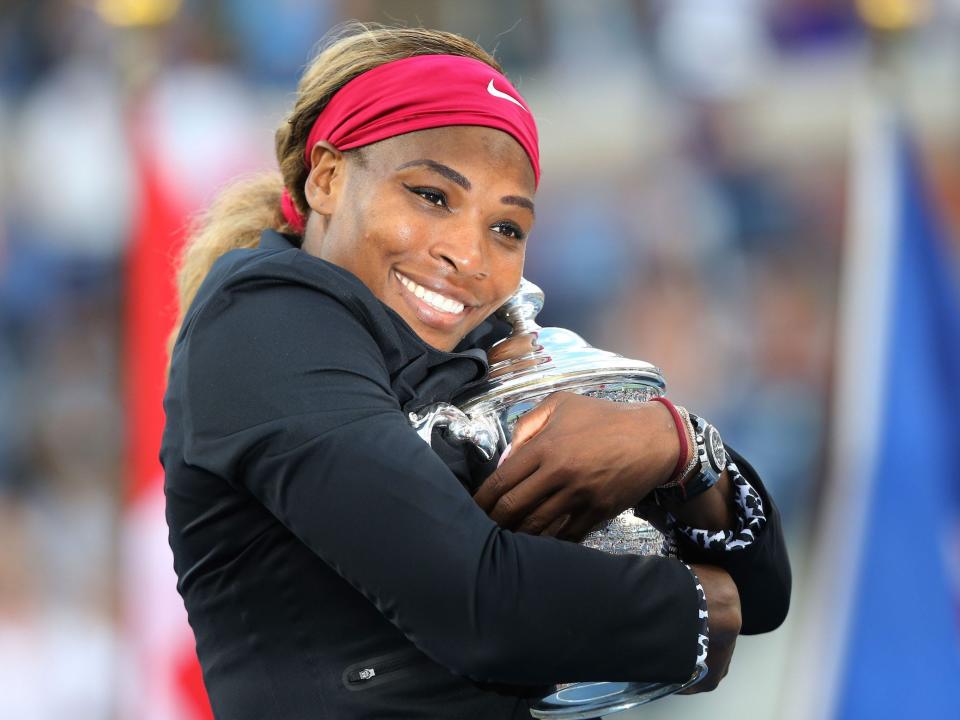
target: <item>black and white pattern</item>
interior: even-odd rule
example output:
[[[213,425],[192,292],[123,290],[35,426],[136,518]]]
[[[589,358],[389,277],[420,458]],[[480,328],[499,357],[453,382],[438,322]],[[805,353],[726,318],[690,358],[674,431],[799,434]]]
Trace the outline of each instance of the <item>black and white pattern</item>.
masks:
[[[699,546],[709,550],[726,551],[742,550],[750,546],[765,524],[766,520],[761,497],[743,476],[732,461],[727,463],[726,469],[735,492],[735,505],[737,517],[737,528],[730,530],[712,531],[689,527],[681,523],[671,514],[667,513],[669,528],[674,532],[681,533]]]
[[[708,651],[709,641],[708,611],[706,602],[705,593],[698,577],[689,565],[686,566],[693,576],[698,594],[699,612],[698,641],[698,652],[696,660],[697,679],[702,679],[706,674],[708,670],[706,662]]]

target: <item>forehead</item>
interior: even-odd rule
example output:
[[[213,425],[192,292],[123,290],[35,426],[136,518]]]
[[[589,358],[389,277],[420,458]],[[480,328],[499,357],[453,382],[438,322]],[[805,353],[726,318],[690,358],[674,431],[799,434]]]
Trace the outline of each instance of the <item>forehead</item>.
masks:
[[[507,133],[493,128],[474,126],[448,126],[417,131],[387,139],[365,147],[363,154],[377,171],[390,172],[403,164],[413,160],[427,158],[450,166],[468,177],[475,176],[479,178],[488,175],[511,181],[522,187],[529,194],[533,194],[535,186],[534,173],[527,154],[516,140]]]

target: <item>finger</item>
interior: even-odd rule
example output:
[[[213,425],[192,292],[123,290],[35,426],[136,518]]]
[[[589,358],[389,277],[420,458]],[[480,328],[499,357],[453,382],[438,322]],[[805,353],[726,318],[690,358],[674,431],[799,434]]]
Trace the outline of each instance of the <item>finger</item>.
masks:
[[[555,482],[545,473],[539,472],[529,476],[500,498],[489,513],[490,518],[503,528],[514,530],[546,500],[552,496],[557,490]]]
[[[708,674],[698,683],[678,693],[690,695],[705,692],[710,692],[716,689],[723,678],[727,675],[736,643],[735,639],[728,642],[711,641],[709,646],[707,660]]]
[[[497,462],[498,469],[506,460],[510,454],[512,450],[512,444],[508,443],[505,448]]]
[[[522,416],[515,425],[511,439],[511,445],[514,451],[541,431],[553,414],[559,399],[556,395],[550,395],[537,406]]]
[[[554,535],[560,528],[558,522],[570,516],[570,509],[571,500],[569,496],[561,491],[554,491],[552,494],[545,496],[538,506],[528,513],[518,526],[516,531],[531,534],[545,534],[548,528],[554,528]]]
[[[540,533],[542,536],[558,537],[564,526],[570,519],[570,514],[564,514],[559,517]]]
[[[603,520],[593,512],[587,511],[572,516],[570,520],[566,523],[557,537],[574,542],[580,542],[593,529]]]
[[[526,478],[530,476],[540,467],[540,456],[535,452],[525,452],[514,449],[510,454],[509,459],[500,464],[494,471],[483,483],[473,496],[476,503],[488,514],[503,496],[509,492]]]

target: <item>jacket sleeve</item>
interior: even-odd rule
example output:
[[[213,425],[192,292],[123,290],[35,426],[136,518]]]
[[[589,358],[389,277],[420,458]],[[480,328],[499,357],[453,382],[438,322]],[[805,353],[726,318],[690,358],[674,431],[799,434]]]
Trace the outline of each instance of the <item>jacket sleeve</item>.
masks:
[[[747,548],[731,550],[717,550],[707,549],[693,542],[685,534],[677,533],[675,537],[680,555],[686,562],[711,564],[722,568],[728,572],[736,585],[740,594],[742,617],[742,634],[756,634],[771,631],[783,622],[789,609],[792,581],[790,565],[779,512],[753,467],[740,455],[728,447],[727,451],[746,480],[761,498],[766,521]]]
[[[677,559],[613,556],[554,539],[516,534],[498,528],[476,505],[444,463],[410,428],[393,395],[382,352],[355,314],[337,300],[308,287],[287,283],[249,282],[221,291],[193,316],[175,355],[170,387],[182,387],[186,461],[217,475],[243,493],[249,493],[426,653],[455,672],[482,682],[533,684],[580,680],[685,680],[693,674],[697,653],[698,601],[692,573]]]

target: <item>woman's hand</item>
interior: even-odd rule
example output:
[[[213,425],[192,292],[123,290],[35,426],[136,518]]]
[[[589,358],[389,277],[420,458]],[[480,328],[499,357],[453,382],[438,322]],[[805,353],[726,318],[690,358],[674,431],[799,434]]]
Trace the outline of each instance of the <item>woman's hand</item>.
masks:
[[[473,498],[501,527],[534,534],[553,534],[566,539],[579,540],[594,526],[633,506],[669,477],[677,463],[679,441],[671,414],[661,403],[624,404],[563,392],[553,394],[519,420],[514,430],[511,448],[499,467],[481,486]]]
[[[709,671],[705,678],[693,686],[681,692],[681,694],[691,694],[713,691],[727,674],[730,662],[741,626],[741,610],[739,594],[736,586],[728,573],[717,567],[709,565],[693,565],[692,568],[699,579],[705,595],[708,613],[709,641],[706,662]]]

